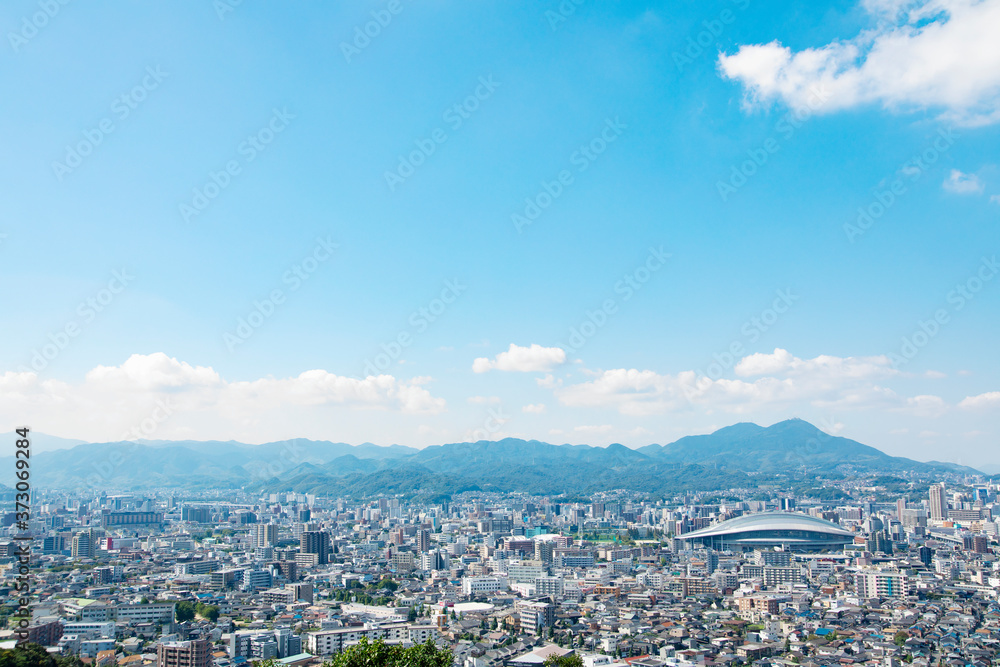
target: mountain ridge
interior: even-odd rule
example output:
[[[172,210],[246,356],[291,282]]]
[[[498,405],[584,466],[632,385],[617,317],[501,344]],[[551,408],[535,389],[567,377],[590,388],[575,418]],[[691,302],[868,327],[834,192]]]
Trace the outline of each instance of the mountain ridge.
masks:
[[[749,422],[734,423],[709,434],[686,436],[667,444],[632,448],[616,443],[601,447],[509,438],[493,441],[446,443],[418,449],[401,445],[348,444],[296,438],[255,445],[231,441],[171,441],[84,443],[59,451],[42,451],[33,456],[33,483],[54,488],[122,487],[127,488],[202,488],[206,486],[325,493],[366,494],[411,483],[413,491],[444,495],[460,489],[504,492],[515,491],[555,494],[569,490],[592,493],[621,487],[652,493],[665,493],[680,488],[711,490],[747,485],[751,475],[802,477],[808,474],[907,473],[930,477],[943,474],[983,474],[975,469],[948,463],[915,461],[890,455],[850,439],[827,434],[808,422],[794,418],[765,427]]]

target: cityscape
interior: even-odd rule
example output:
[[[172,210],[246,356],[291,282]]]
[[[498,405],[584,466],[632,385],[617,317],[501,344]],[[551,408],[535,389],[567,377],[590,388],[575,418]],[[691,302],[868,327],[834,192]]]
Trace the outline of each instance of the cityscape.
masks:
[[[997,557],[1000,482],[963,470],[939,473],[941,482],[921,470],[810,474],[812,490],[795,495],[760,475],[750,486],[656,496],[632,488],[610,488],[583,499],[569,489],[558,495],[467,490],[428,499],[418,491],[358,498],[289,491],[256,493],[245,488],[124,490],[34,490],[30,525],[31,565],[27,611],[6,603],[7,641],[19,637],[95,665],[238,667],[264,661],[295,667],[317,664],[366,641],[405,646],[432,643],[463,667],[519,666],[578,656],[584,665],[686,666],[759,664],[992,665],[1000,643],[1000,561]],[[15,596],[22,535],[16,511],[1,520],[11,538],[0,542],[8,583],[2,593]]]
[[[538,0],[353,0],[338,2],[95,2],[5,0],[0,7],[0,202],[0,667],[1000,667],[1000,0]]]

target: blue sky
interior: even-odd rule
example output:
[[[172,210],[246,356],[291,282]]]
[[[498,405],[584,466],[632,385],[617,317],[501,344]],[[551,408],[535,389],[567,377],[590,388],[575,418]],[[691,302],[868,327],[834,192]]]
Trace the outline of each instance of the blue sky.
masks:
[[[748,420],[768,424],[794,415],[892,453],[977,464],[996,463],[1000,366],[996,352],[1000,280],[994,280],[999,217],[1000,55],[987,29],[1000,10],[998,1],[747,2],[360,2],[287,6],[252,2],[118,3],[114,8],[17,0],[4,6],[0,74],[10,95],[0,109],[0,272],[5,325],[0,331],[0,417],[9,428],[27,422],[43,433],[97,441],[126,437],[269,440],[293,437],[414,445],[512,435],[558,442],[649,444]]]

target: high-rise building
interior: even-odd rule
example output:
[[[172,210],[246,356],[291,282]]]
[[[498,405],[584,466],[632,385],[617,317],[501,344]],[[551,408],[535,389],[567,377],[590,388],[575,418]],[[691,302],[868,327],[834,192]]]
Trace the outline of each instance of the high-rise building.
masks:
[[[909,580],[905,573],[894,570],[864,570],[856,573],[856,584],[857,592],[860,597],[867,598],[877,597],[882,598],[893,598],[904,597],[908,594],[909,586]]]
[[[269,523],[267,524],[255,524],[251,526],[250,537],[251,544],[250,545],[252,549],[273,547],[277,544],[278,538],[278,525]]]
[[[325,564],[329,562],[330,548],[330,539],[328,534],[323,531],[303,531],[300,543],[300,553],[305,554],[316,554],[316,558],[317,564]]]
[[[550,603],[539,601],[529,601],[520,603],[517,608],[519,613],[519,618],[521,630],[530,634],[540,635],[544,633],[545,628],[554,625],[555,619],[555,607]]]
[[[415,538],[417,550],[422,553],[427,552],[430,548],[430,531],[425,529],[416,530]]]
[[[157,661],[158,667],[207,667],[211,665],[210,643],[206,640],[192,640],[164,643],[157,645]]]
[[[976,534],[972,535],[967,535],[963,536],[963,548],[968,551],[975,553],[984,554],[989,551],[988,544],[988,540],[986,536],[981,534]]]
[[[929,498],[930,519],[942,520],[947,517],[948,509],[948,505],[945,486],[942,482],[941,484],[935,484],[930,487]]]
[[[926,567],[930,567],[933,562],[934,550],[926,546],[921,546],[918,550],[918,556],[920,560]]]
[[[209,523],[211,520],[211,510],[209,507],[199,506],[184,506],[182,509],[182,520],[194,523]]]
[[[548,540],[536,540],[534,546],[534,559],[548,564],[552,564],[555,545],[554,541]]]
[[[95,558],[97,547],[95,534],[93,529],[89,529],[74,534],[72,539],[71,554],[72,558]]]
[[[907,508],[907,502],[905,498],[901,498],[897,500],[896,507],[896,515],[898,520],[903,521],[905,512]]]

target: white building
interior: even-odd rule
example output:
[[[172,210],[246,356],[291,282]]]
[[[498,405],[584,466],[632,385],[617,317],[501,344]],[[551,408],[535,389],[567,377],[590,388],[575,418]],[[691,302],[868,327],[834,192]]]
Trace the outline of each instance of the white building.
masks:
[[[474,577],[463,577],[462,584],[463,594],[467,596],[492,593],[507,590],[508,586],[508,582],[507,578],[496,576],[476,576]]]

